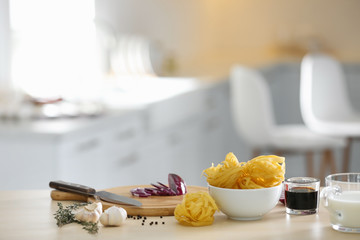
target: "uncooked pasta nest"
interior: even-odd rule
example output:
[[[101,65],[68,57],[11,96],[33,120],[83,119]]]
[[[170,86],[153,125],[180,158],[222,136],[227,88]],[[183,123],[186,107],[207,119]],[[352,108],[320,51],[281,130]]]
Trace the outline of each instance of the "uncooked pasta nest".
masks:
[[[174,213],[175,218],[179,221],[180,224],[188,226],[202,226],[211,225],[214,220],[214,216],[215,212],[219,210],[213,198],[209,194],[208,192],[200,191],[195,193],[187,193],[184,197],[181,203],[176,206]]]
[[[285,169],[285,158],[273,155],[265,155],[256,157],[246,162],[239,162],[235,155],[230,151],[222,163],[214,167],[213,163],[211,167],[204,170],[203,175],[207,177],[207,182],[211,185],[216,187],[236,189],[250,189],[274,187],[280,184],[284,181]]]

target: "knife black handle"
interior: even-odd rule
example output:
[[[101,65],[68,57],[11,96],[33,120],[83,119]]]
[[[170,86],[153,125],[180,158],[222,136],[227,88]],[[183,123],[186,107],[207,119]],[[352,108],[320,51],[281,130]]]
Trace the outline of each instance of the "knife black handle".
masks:
[[[50,181],[49,185],[51,188],[58,189],[58,190],[71,192],[83,194],[88,195],[94,195],[96,192],[96,190],[90,187],[74,183],[67,182],[59,180],[60,181]]]

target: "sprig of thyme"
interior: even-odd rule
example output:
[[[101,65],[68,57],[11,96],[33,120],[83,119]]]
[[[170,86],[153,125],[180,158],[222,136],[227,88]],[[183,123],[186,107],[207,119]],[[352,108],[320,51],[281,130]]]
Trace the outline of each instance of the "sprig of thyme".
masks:
[[[88,222],[78,221],[76,222],[82,225],[83,225],[83,229],[87,231],[89,232],[87,233],[93,234],[97,233],[99,228],[97,223]]]
[[[71,205],[64,207],[62,203],[58,202],[57,204],[59,208],[58,209],[54,215],[57,222],[57,226],[60,227],[67,224],[72,223],[77,223],[82,225],[84,230],[88,231],[90,234],[94,234],[98,232],[98,224],[89,222],[80,221],[76,219],[74,213],[72,212],[80,207],[81,207],[86,205],[90,203],[75,203]]]

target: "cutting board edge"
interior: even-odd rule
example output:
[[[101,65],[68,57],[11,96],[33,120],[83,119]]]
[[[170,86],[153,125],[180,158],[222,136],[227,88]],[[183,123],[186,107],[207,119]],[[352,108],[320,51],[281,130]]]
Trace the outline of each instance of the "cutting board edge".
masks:
[[[167,204],[163,207],[140,207],[140,208],[133,206],[123,205],[117,204],[101,201],[103,206],[103,210],[105,210],[112,206],[122,207],[126,210],[128,215],[135,216],[173,216],[177,204],[181,203],[184,195],[174,197],[179,197],[179,198],[177,203]],[[78,194],[70,193],[57,190],[53,190],[51,193],[51,199],[58,201],[72,201],[95,202],[96,200],[92,197],[88,197]],[[189,192],[204,191],[208,191],[207,187],[199,186],[195,186],[189,185],[191,186],[187,186]],[[114,190],[122,188],[129,189],[133,187],[143,187],[148,185],[135,185],[131,186],[122,186],[106,189],[103,190],[111,192],[117,192]],[[159,195],[158,199],[164,198],[165,201],[167,197],[173,198],[174,196],[166,196],[160,197]],[[131,196],[133,198],[139,200],[146,200],[146,198],[135,197]],[[65,199],[61,197],[67,197]]]

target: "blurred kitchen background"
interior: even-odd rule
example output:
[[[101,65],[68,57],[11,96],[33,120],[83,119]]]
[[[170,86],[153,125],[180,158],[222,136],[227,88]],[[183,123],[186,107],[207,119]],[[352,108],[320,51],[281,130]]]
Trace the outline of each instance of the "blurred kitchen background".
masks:
[[[270,86],[277,124],[302,123],[299,101],[300,63],[304,55],[310,51],[322,51],[337,58],[344,68],[351,101],[356,109],[360,111],[360,0],[225,0],[94,0],[0,0],[0,190],[47,188],[50,180],[62,179],[100,188],[137,184],[147,184],[158,181],[167,183],[167,173],[178,173],[190,185],[207,185],[202,170],[225,159],[227,152],[233,152],[241,162],[251,159],[252,151],[241,136],[237,134],[233,125],[229,103],[229,75],[232,65],[238,64],[254,68],[263,74]],[[303,155],[287,154],[286,159],[287,177],[306,175],[306,163]],[[352,146],[350,172],[360,172],[360,148],[358,140]],[[342,151],[335,151],[336,163],[340,172],[342,161]],[[320,156],[317,152],[314,159],[315,172],[319,172]]]

